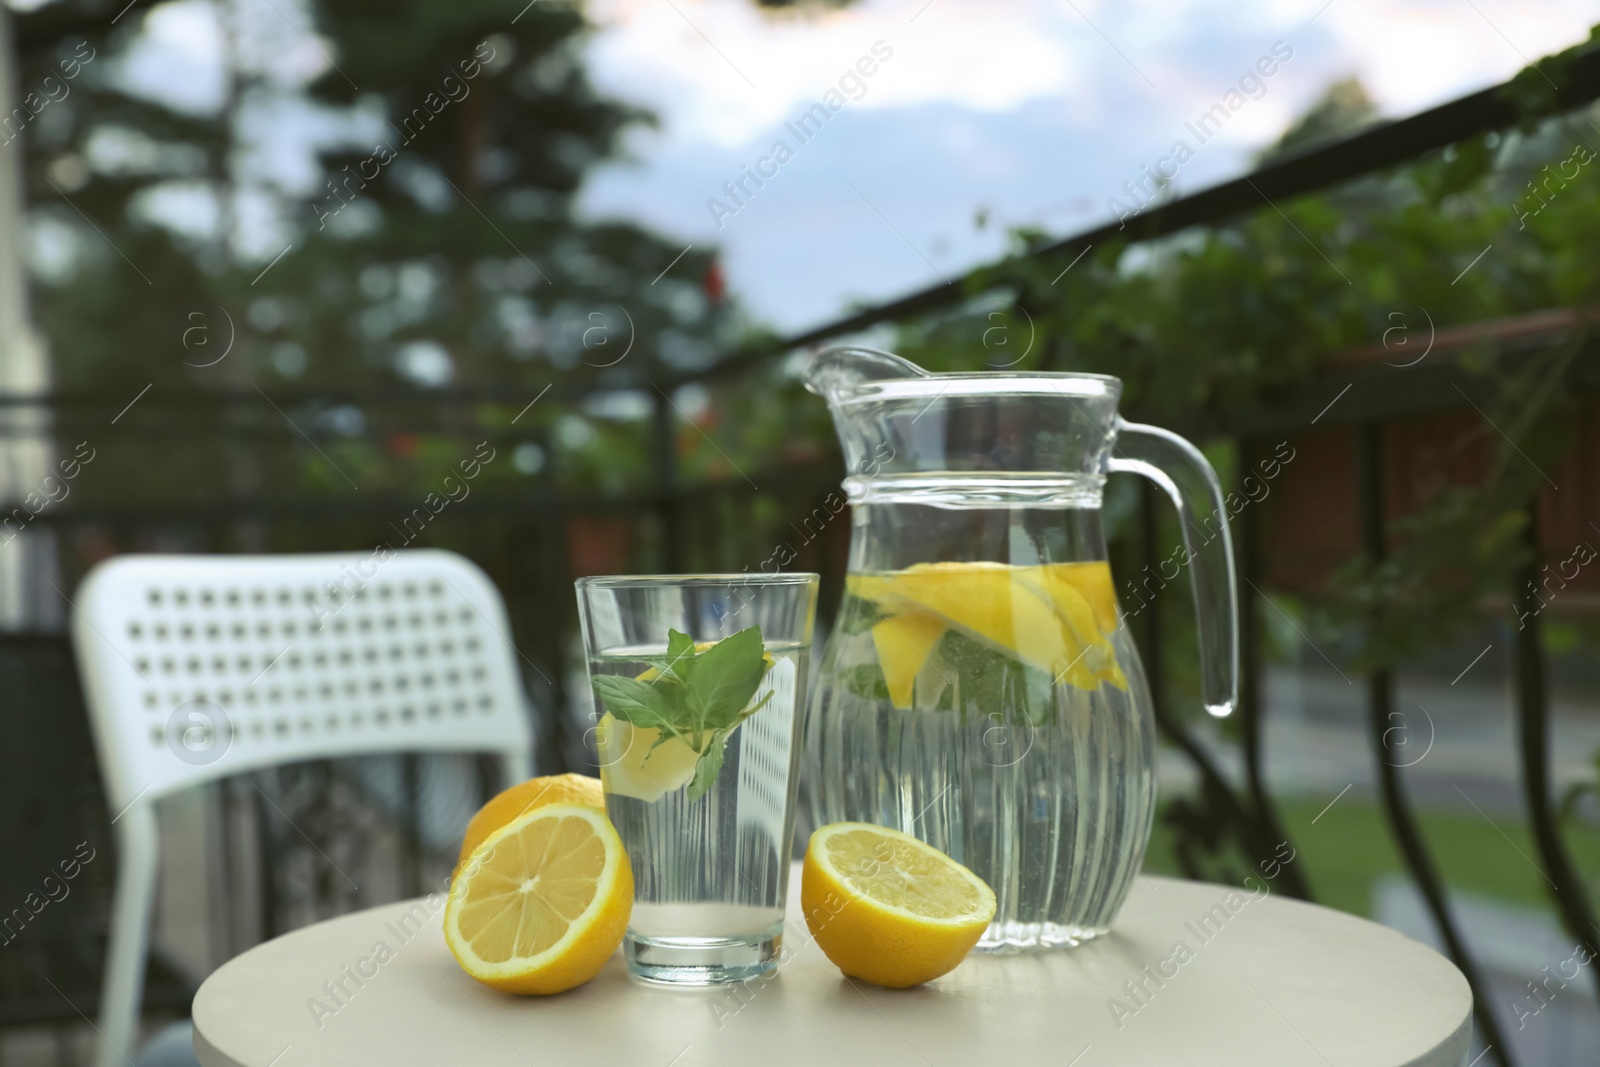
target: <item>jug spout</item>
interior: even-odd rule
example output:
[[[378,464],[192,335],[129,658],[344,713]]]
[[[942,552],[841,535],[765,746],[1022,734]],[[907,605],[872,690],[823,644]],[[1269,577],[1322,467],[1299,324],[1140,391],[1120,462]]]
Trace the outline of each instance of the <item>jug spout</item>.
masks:
[[[856,346],[840,346],[827,349],[817,355],[804,373],[803,381],[809,391],[831,401],[841,393],[867,382],[892,379],[911,379],[932,377],[931,373],[899,356],[878,349]]]

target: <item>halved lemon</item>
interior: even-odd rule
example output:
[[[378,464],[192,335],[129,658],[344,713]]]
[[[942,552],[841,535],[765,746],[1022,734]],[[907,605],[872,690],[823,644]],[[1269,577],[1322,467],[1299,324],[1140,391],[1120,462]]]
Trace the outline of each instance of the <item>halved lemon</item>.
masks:
[[[630,865],[619,836],[603,812],[584,804],[556,804],[537,808],[517,817],[488,837],[454,879],[444,913],[444,932],[449,949],[466,972],[480,982],[508,993],[549,994],[565,991],[593,978],[621,943],[631,911],[634,888]]]
[[[458,859],[458,870],[465,864],[475,850],[494,832],[518,816],[539,807],[559,803],[578,803],[604,810],[605,804],[601,780],[577,773],[536,777],[514,785],[496,795],[474,814],[465,831]]]
[[[974,947],[995,915],[997,901],[990,887],[965,866],[908,834],[867,823],[834,823],[818,829],[811,837],[803,864],[801,902],[807,924],[823,953],[845,974],[891,988],[904,988],[929,981],[952,971]]]

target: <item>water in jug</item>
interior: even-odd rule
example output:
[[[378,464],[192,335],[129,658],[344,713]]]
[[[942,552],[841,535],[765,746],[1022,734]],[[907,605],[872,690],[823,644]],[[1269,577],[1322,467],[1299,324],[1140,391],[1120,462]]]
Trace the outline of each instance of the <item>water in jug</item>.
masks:
[[[858,820],[905,830],[964,863],[994,888],[999,910],[979,947],[1023,949],[1077,944],[1106,932],[1131,887],[1148,841],[1155,805],[1155,732],[1151,696],[1118,599],[1100,518],[1106,474],[1125,470],[1152,478],[1179,509],[1185,544],[1176,558],[1190,572],[1198,620],[1203,698],[1211,715],[1226,716],[1236,703],[1238,623],[1231,544],[1216,474],[1195,446],[1165,429],[1126,422],[1117,415],[1122,383],[1114,377],[1072,373],[932,373],[889,353],[850,346],[819,353],[805,374],[807,387],[827,400],[842,444],[853,527],[844,596],[824,651],[805,729],[803,773],[813,824]],[[1143,576],[1142,598],[1175,577]]]

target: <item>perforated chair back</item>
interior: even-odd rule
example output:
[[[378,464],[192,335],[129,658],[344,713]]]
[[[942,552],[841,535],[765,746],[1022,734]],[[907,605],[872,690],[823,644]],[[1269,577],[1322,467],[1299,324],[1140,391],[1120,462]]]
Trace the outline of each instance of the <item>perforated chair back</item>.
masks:
[[[263,556],[122,556],[97,566],[81,584],[75,602],[73,638],[120,851],[110,954],[101,1006],[101,1065],[119,1064],[132,1052],[149,930],[158,840],[151,801],[184,787],[276,763],[394,751],[484,751],[502,754],[508,782],[529,776],[532,732],[503,602],[489,578],[468,560],[444,550],[402,552]]]
[[[442,550],[395,552],[384,562],[369,554],[278,556],[122,556],[96,567],[79,588],[74,638],[113,811],[147,792],[153,798],[195,783],[270,764],[381,751],[488,750],[527,762],[531,733],[502,599],[486,575],[468,560]]]

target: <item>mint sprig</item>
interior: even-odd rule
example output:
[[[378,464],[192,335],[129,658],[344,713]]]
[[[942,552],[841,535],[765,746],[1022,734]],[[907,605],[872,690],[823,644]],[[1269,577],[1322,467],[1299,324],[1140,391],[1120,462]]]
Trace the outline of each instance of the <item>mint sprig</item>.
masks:
[[[670,738],[680,739],[698,754],[694,777],[688,787],[688,800],[697,800],[707,792],[721,770],[727,738],[737,726],[769,702],[772,692],[750,704],[769,666],[759,625],[722,639],[700,653],[688,635],[670,629],[666,656],[644,659],[658,674],[652,680],[602,675],[591,678],[593,688],[608,713],[637,727],[659,729],[656,747]]]

